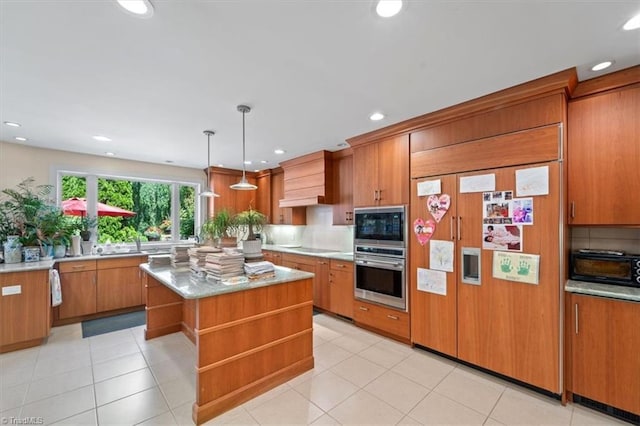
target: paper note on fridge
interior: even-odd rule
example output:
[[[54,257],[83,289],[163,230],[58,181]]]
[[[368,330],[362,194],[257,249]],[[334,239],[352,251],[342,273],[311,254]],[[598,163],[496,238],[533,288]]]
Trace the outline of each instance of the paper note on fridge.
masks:
[[[433,180],[418,182],[417,185],[417,196],[423,196],[439,194],[441,193],[441,180]]]
[[[548,166],[516,170],[515,174],[516,178],[516,196],[521,197],[539,195],[547,195],[549,192],[549,170]]]
[[[417,288],[418,290],[441,295],[446,296],[447,292],[446,272],[421,268],[417,268]]]
[[[495,190],[495,174],[484,174],[486,175],[469,176],[460,178],[460,193],[482,192]]]

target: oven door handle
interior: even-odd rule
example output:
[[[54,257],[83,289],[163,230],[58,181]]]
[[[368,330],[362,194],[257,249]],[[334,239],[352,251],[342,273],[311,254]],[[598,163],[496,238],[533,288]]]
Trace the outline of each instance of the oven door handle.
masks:
[[[403,268],[403,262],[390,262],[375,260],[377,261],[363,260],[357,260],[354,262],[358,265],[376,267],[383,268],[381,269],[402,270]]]

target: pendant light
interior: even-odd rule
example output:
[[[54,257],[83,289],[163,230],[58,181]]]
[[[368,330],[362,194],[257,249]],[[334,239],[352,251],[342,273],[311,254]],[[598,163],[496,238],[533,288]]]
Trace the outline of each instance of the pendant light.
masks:
[[[248,182],[246,178],[245,163],[245,114],[251,111],[251,107],[244,105],[238,105],[237,110],[242,113],[242,128],[243,132],[242,134],[243,156],[243,174],[241,180],[237,183],[230,185],[230,188],[236,190],[256,190],[257,186],[252,184]]]
[[[210,141],[210,137],[216,133],[211,130],[206,130],[202,132],[207,135],[208,151],[207,160],[208,158],[207,177],[207,190],[200,193],[200,197],[219,197],[219,195],[214,192],[211,186],[210,171],[210,146],[211,148]]]

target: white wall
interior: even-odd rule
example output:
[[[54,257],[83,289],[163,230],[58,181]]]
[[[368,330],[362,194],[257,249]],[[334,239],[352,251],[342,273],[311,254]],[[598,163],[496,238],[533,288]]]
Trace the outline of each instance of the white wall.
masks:
[[[584,248],[614,250],[621,250],[629,253],[640,254],[640,228],[616,228],[594,227],[571,227],[571,249],[576,250]]]
[[[37,184],[48,184],[55,185],[55,169],[77,170],[81,169],[99,173],[161,179],[176,181],[198,182],[204,185],[206,178],[204,170],[126,160],[110,157],[95,156],[48,149],[38,148],[0,141],[0,189],[13,188],[28,177],[33,177]]]

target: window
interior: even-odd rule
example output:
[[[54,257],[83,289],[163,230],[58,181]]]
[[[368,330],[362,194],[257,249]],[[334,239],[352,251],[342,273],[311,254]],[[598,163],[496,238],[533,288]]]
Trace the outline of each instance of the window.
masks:
[[[120,177],[99,176],[60,171],[58,175],[60,199],[65,200],[76,197],[86,201],[86,211],[73,214],[93,216],[92,212],[97,212],[97,241],[101,243],[110,242],[115,243],[132,242],[139,238],[142,241],[171,241],[184,240],[194,236],[199,217],[196,213],[199,206],[196,196],[198,183],[171,182]]]

